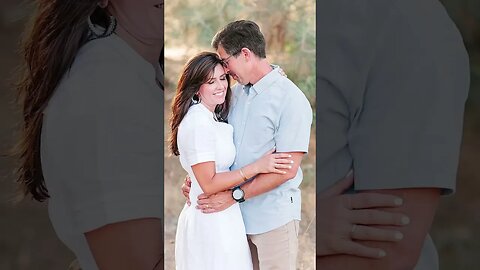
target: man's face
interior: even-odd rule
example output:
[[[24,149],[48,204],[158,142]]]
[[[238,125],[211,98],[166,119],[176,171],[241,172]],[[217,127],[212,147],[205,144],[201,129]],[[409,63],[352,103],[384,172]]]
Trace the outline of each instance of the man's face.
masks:
[[[231,75],[232,78],[242,85],[246,85],[249,81],[248,72],[246,72],[247,66],[244,58],[241,52],[235,56],[236,55],[231,55],[227,53],[221,45],[219,45],[217,51],[218,54],[224,63],[224,67],[226,72]]]

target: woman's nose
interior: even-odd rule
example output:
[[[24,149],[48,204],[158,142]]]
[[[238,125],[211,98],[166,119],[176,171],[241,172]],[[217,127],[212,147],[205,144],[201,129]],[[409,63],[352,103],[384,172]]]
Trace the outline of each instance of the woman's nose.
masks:
[[[216,85],[217,89],[225,89],[225,87],[220,80],[216,80]]]

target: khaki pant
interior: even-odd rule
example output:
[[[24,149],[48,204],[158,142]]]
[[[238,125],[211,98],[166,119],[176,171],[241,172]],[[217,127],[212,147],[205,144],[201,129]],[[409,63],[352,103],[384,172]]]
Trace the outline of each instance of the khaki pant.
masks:
[[[298,242],[299,220],[294,220],[276,229],[265,233],[253,235],[247,235],[249,245],[251,251],[254,270],[296,270],[296,264],[298,249]]]

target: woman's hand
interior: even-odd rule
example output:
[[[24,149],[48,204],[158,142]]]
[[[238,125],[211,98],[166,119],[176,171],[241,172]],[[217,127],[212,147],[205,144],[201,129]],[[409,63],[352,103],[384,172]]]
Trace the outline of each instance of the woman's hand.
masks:
[[[292,158],[290,154],[282,153],[274,153],[275,148],[273,148],[259,159],[252,164],[254,166],[256,174],[263,173],[269,173],[286,174],[285,170],[292,169],[293,160],[288,158]]]
[[[387,242],[402,240],[403,236],[399,231],[392,229],[375,228],[371,225],[403,226],[409,224],[409,218],[403,214],[391,212],[382,208],[386,208],[399,207],[403,203],[401,198],[391,195],[372,193],[342,194],[353,184],[353,176],[351,175],[317,195],[317,230],[317,256],[323,256],[339,254],[346,254],[371,258],[381,258],[386,255],[383,250],[366,246],[354,240],[388,241]]]

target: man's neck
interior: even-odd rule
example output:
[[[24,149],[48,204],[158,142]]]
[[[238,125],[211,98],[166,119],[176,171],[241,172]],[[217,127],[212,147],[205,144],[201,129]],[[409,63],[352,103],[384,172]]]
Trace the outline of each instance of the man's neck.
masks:
[[[273,70],[273,69],[270,64],[266,59],[260,59],[253,67],[251,80],[250,81],[251,84],[255,84],[270,72]]]

